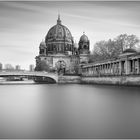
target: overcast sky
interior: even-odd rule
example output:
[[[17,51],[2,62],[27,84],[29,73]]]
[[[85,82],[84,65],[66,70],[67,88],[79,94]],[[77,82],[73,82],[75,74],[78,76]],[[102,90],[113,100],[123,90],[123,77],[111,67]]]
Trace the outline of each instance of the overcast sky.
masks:
[[[77,43],[78,43],[80,37],[84,32],[88,37],[90,41],[90,47],[92,51],[95,42],[102,40],[108,40],[109,38],[113,39],[120,34],[128,33],[126,34],[134,34],[140,37],[140,2],[65,2],[29,2],[0,2],[0,62],[4,64],[10,63],[13,65],[19,64],[23,68],[28,69],[29,64],[35,64],[35,56],[37,56],[39,51],[39,45],[43,38],[44,39],[49,29],[56,24],[57,17],[59,12],[60,13],[62,24],[68,27]]]

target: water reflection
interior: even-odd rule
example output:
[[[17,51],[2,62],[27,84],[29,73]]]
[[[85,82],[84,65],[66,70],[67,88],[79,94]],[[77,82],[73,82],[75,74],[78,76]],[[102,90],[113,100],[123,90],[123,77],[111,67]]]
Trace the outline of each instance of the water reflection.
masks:
[[[0,138],[140,138],[140,97],[139,88],[133,87],[125,87],[85,85],[43,85],[37,85],[6,85],[0,86],[0,108],[1,112],[0,123],[2,127],[0,129]]]

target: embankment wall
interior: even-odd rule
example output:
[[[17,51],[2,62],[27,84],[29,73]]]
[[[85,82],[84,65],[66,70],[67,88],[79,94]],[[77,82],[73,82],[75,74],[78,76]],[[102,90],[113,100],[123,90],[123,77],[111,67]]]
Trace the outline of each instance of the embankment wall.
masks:
[[[59,84],[80,84],[81,82],[81,77],[79,76],[59,76],[58,81]]]
[[[86,84],[102,84],[117,85],[134,85],[139,86],[140,84],[140,76],[136,75],[137,76],[133,75],[135,76],[130,75],[132,76],[128,75],[130,76],[113,76],[97,77],[81,77],[81,83]]]

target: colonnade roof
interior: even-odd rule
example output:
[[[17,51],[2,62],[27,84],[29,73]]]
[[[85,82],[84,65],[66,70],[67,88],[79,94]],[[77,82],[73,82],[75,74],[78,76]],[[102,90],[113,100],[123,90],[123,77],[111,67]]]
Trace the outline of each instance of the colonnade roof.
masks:
[[[102,61],[98,61],[91,63],[90,63],[83,65],[84,68],[94,66],[101,65],[105,64],[116,63],[120,61],[125,61],[126,59],[131,60],[140,58],[140,52],[136,52],[138,53],[131,53],[130,55],[130,52],[128,56],[128,54],[126,55],[122,54],[117,58],[104,60]]]

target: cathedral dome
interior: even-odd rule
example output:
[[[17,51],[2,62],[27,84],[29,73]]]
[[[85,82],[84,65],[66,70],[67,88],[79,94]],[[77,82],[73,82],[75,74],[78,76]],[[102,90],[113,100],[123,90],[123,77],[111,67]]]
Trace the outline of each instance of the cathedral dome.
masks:
[[[89,42],[88,38],[84,33],[80,38],[80,42]]]
[[[71,33],[67,27],[61,24],[60,16],[58,16],[57,24],[55,25],[51,28],[50,29],[47,34],[45,38],[45,41],[46,45],[51,43],[52,42],[56,41],[54,42],[60,42],[62,43],[67,42],[69,44],[73,44],[73,38],[71,34]]]

